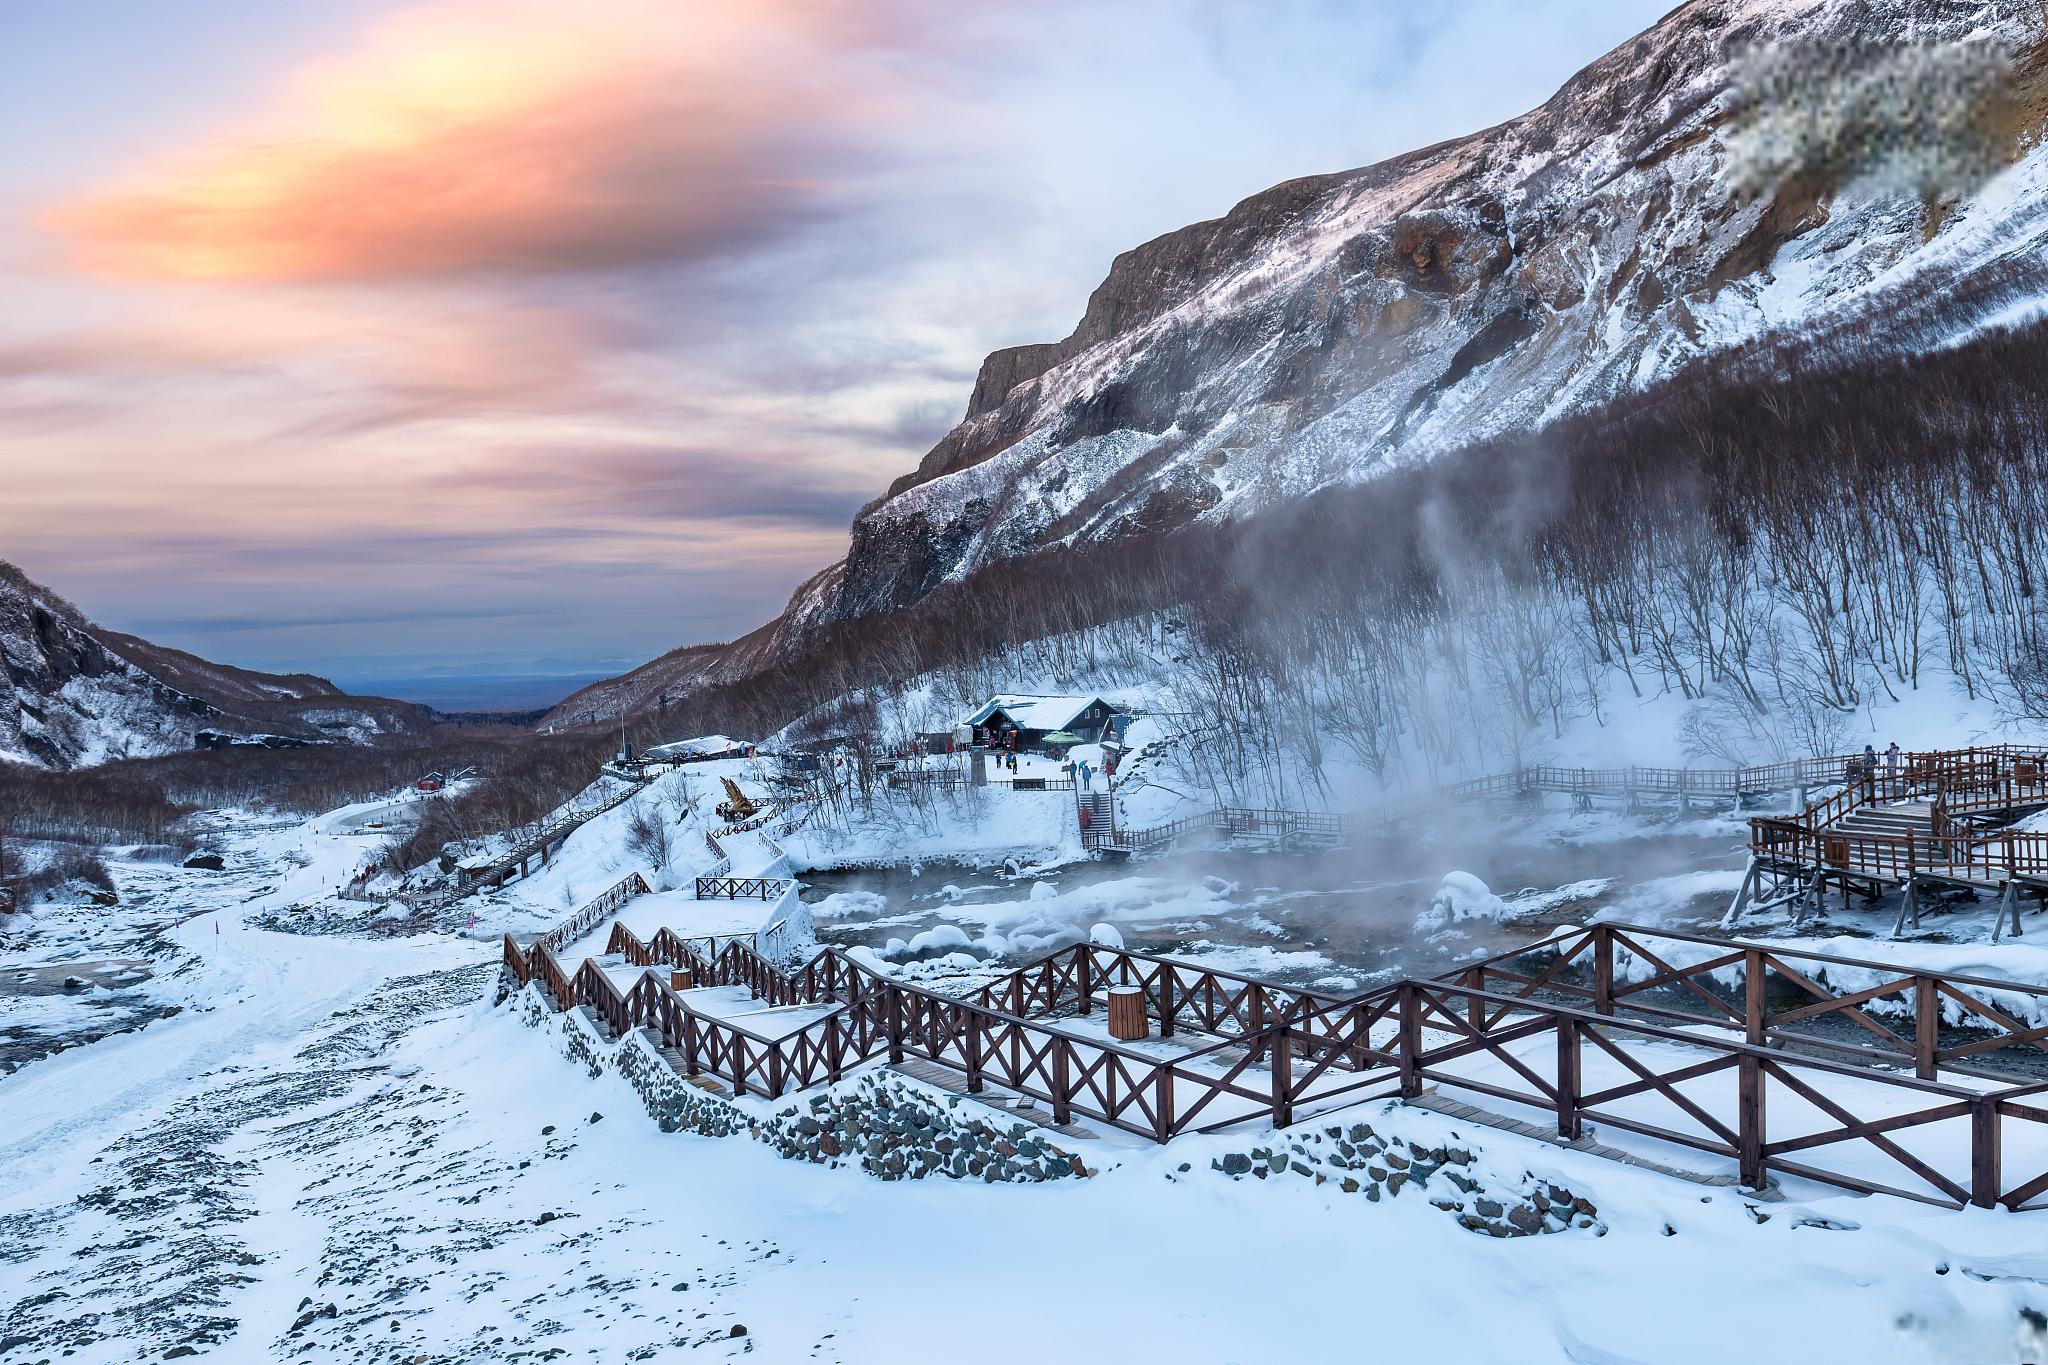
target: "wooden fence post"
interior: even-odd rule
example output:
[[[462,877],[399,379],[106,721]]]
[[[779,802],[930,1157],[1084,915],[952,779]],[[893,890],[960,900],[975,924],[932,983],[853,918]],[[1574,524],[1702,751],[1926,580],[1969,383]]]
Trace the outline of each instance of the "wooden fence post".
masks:
[[[1091,1012],[1092,1002],[1092,948],[1086,943],[1079,946],[1076,967],[1076,980],[1079,997],[1078,1012],[1085,1017]]]
[[[1264,1033],[1267,1015],[1265,990],[1262,985],[1255,983],[1247,988],[1247,1029],[1250,1059],[1255,1064],[1264,1059],[1266,1048]]]
[[[1556,1116],[1558,1133],[1567,1140],[1578,1141],[1581,1127],[1578,1109],[1581,1059],[1578,1020],[1561,1015],[1557,1020]]]
[[[885,988],[888,994],[887,1036],[889,1055],[892,1064],[902,1062],[904,1056],[903,1041],[903,1013],[902,992],[892,983]]]
[[[1972,1100],[1972,1159],[1971,1204],[1986,1209],[1998,1207],[2002,1193],[2002,1162],[2000,1116],[1997,1096],[1985,1095]]]
[[[1174,969],[1170,963],[1161,963],[1158,970],[1160,986],[1159,997],[1160,1033],[1161,1038],[1174,1036],[1174,1006],[1173,995]]]
[[[1072,1045],[1063,1038],[1056,1038],[1052,1051],[1052,1110],[1055,1125],[1064,1125],[1071,1121],[1071,1091],[1069,1077],[1069,1052]]]
[[[1162,1065],[1157,1072],[1155,1083],[1154,1117],[1155,1140],[1161,1143],[1169,1141],[1173,1134],[1174,1126],[1172,1072],[1170,1066]]]
[[[1397,1047],[1400,1071],[1400,1092],[1403,1098],[1414,1098],[1422,1093],[1421,1067],[1420,990],[1413,982],[1403,981],[1397,996],[1400,1015]]]
[[[1744,950],[1745,1040],[1752,1045],[1763,1046],[1766,1036],[1766,964],[1763,949],[1749,948]]]
[[[1738,1062],[1738,1156],[1739,1178],[1745,1189],[1762,1190],[1766,1182],[1765,1139],[1765,1076],[1762,1057],[1750,1052],[1743,1052]]]
[[[977,1012],[968,1012],[964,1041],[964,1048],[966,1061],[967,1089],[969,1093],[980,1093],[984,1087],[981,1075],[982,1059],[982,1034],[978,1026],[979,1016]]]
[[[1594,1005],[1596,1014],[1609,1017],[1614,1011],[1613,998],[1615,957],[1614,939],[1612,926],[1597,923],[1593,928],[1595,954],[1594,973]]]
[[[1270,1054],[1271,1093],[1274,1123],[1277,1128],[1289,1127],[1293,1124],[1292,1093],[1292,1047],[1290,1031],[1284,1020],[1273,1037]]]
[[[1939,1041],[1940,1001],[1934,977],[1917,974],[1914,979],[1915,1003],[1915,1048],[1916,1076],[1922,1079],[1935,1079],[1937,1071],[1937,1057]]]

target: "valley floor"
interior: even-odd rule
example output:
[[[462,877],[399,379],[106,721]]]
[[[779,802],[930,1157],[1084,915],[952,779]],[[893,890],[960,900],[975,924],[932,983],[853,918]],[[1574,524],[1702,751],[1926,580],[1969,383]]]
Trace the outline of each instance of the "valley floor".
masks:
[[[1592,1197],[1603,1228],[1503,1241],[1475,1235],[1420,1197],[1371,1202],[1305,1181],[1226,1180],[1209,1163],[1245,1138],[1189,1138],[1165,1148],[1104,1143],[1091,1179],[1001,1187],[938,1179],[894,1183],[779,1158],[760,1142],[660,1133],[624,1081],[592,1076],[495,998],[497,909],[463,932],[390,937],[279,932],[287,908],[354,865],[362,839],[345,812],[296,826],[223,830],[227,873],[117,865],[128,906],[41,915],[8,949],[4,966],[116,956],[148,963],[152,979],[123,989],[176,1013],[27,1062],[0,1084],[0,1361],[263,1360],[451,1361],[753,1357],[769,1361],[1265,1361],[1346,1356],[1441,1361],[1980,1361],[2039,1357],[2048,1292],[2040,1215],[1940,1210],[1886,1198],[1816,1195],[1758,1205],[1725,1188],[1706,1189],[1416,1109],[1361,1113],[1384,1132],[1460,1142]]]

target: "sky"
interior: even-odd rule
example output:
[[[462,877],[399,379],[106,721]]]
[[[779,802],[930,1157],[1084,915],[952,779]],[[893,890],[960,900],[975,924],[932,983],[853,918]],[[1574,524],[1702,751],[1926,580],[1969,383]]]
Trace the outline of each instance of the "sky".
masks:
[[[1340,0],[577,0],[0,0],[0,554],[104,624],[229,663],[367,679],[445,668],[571,673],[625,667],[682,644],[734,638],[775,615],[795,585],[844,553],[850,518],[958,421],[984,353],[1069,332],[1115,254],[1291,177],[1348,168],[1491,125],[1539,103],[1573,71],[1656,19],[1670,0],[1451,0],[1432,6]]]

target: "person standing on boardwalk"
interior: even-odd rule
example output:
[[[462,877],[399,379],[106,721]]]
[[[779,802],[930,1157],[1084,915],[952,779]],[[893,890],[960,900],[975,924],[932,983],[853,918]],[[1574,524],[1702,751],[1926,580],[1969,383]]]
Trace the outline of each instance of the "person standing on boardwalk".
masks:
[[[1900,768],[1902,753],[1899,745],[1895,739],[1889,745],[1885,755],[1886,768],[1888,776],[1895,776]]]

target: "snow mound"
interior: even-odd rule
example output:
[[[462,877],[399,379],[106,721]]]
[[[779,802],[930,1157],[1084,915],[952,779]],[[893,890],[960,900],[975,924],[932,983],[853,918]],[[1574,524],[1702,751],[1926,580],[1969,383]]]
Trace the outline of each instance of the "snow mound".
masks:
[[[1502,920],[1509,917],[1510,909],[1506,902],[1492,892],[1484,881],[1469,872],[1454,871],[1445,875],[1426,912],[1417,919],[1418,928],[1475,919]]]

